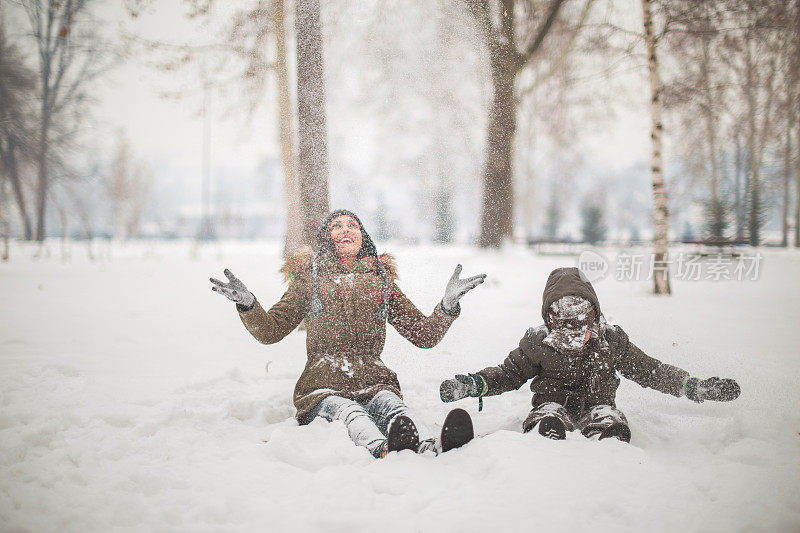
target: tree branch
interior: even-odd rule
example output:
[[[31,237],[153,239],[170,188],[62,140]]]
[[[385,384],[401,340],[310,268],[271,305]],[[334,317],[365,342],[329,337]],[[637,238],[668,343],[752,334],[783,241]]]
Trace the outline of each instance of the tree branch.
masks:
[[[544,22],[524,53],[518,54],[517,63],[518,70],[524,67],[537,52],[543,43],[546,36],[549,32],[560,10],[564,3],[564,0],[553,0]]]
[[[521,92],[519,98],[522,100],[556,72],[562,66],[573,49],[578,35],[583,27],[587,18],[592,5],[595,0],[586,0],[586,1],[579,20],[567,43],[563,48],[559,56],[551,63],[549,68],[543,75],[538,77],[530,86]]]
[[[487,0],[465,0],[468,9],[477,21],[480,30],[486,41],[487,46],[491,49],[497,46],[499,40],[496,29],[493,26],[489,14],[489,8]]]

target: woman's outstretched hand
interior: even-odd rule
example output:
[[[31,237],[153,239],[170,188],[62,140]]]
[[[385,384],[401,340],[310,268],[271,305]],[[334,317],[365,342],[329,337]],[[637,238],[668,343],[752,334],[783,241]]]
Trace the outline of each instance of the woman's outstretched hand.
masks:
[[[445,295],[442,301],[442,307],[447,312],[453,314],[457,311],[458,302],[460,298],[485,280],[487,274],[481,274],[463,279],[459,278],[463,266],[459,264],[455,269],[453,274],[448,283],[445,291]]]
[[[255,297],[238,278],[236,278],[228,269],[224,269],[224,273],[230,283],[225,283],[213,278],[209,279],[213,286],[211,287],[212,291],[222,294],[235,303],[247,309],[252,308],[255,302]]]

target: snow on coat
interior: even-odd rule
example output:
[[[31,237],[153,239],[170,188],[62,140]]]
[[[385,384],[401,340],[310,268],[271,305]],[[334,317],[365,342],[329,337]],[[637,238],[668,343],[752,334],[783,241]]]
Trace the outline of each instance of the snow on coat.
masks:
[[[393,258],[386,253],[377,258],[369,254],[359,259],[353,271],[347,272],[333,253],[325,252],[315,259],[311,250],[299,252],[288,259],[282,270],[289,287],[280,300],[266,312],[257,301],[252,309],[239,312],[241,320],[250,333],[261,343],[270,344],[280,341],[305,319],[307,334],[307,363],[295,387],[294,400],[298,420],[305,422],[306,415],[323,398],[333,395],[364,401],[383,389],[402,396],[396,373],[387,367],[380,358],[385,342],[387,321],[404,337],[420,348],[431,348],[439,342],[457,316],[446,314],[439,303],[430,316],[423,315],[395,283],[397,276]],[[388,278],[388,320],[381,320],[378,313],[383,297],[383,283],[377,261],[381,261]],[[323,304],[320,311],[311,310],[315,291],[312,271],[312,262],[317,264],[317,296]]]

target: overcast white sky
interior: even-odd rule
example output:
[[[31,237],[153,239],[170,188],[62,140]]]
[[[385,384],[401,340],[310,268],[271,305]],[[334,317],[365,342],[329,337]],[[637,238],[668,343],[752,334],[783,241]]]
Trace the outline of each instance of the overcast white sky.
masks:
[[[194,73],[179,74],[162,72],[152,66],[152,58],[138,57],[125,62],[100,83],[95,92],[99,102],[95,114],[109,132],[122,127],[136,152],[159,166],[167,162],[170,167],[199,172],[202,137],[202,120],[200,116],[200,93]],[[270,95],[252,120],[245,121],[243,112],[235,115],[226,112],[227,102],[216,97],[212,102],[213,164],[251,172],[265,155],[275,156],[277,152],[274,110],[275,104]],[[641,102],[626,102],[611,127],[587,124],[586,147],[600,165],[618,169],[649,157],[648,135],[649,121],[646,105],[646,87],[642,85]],[[174,0],[159,0],[134,21],[118,2],[104,4],[101,15],[110,26],[148,39],[169,42],[200,42],[219,35],[220,25],[228,18],[223,14],[212,19],[212,25],[204,28],[187,21],[184,5]],[[177,100],[162,98],[161,92],[178,90],[184,86],[196,94]],[[338,124],[330,124],[330,129],[336,129]]]
[[[190,68],[181,73],[163,72],[154,66],[157,55],[139,54],[127,60],[104,79],[95,92],[99,103],[95,114],[107,127],[124,129],[136,152],[154,161],[168,161],[176,167],[199,167],[202,143],[201,91],[197,69]],[[212,92],[211,104],[213,151],[212,159],[215,164],[231,165],[245,169],[253,169],[264,155],[275,153],[275,125],[269,113],[271,101],[260,108],[253,120],[245,121],[244,109],[237,116],[225,115],[228,105]],[[213,25],[204,28],[187,20],[185,8],[178,2],[171,0],[161,0],[145,10],[136,20],[131,18],[121,4],[114,2],[102,6],[102,17],[119,30],[115,33],[121,40],[123,32],[148,40],[170,43],[200,43],[207,42],[217,36],[220,28]],[[162,93],[178,91],[186,88],[185,97],[179,99],[165,98]]]

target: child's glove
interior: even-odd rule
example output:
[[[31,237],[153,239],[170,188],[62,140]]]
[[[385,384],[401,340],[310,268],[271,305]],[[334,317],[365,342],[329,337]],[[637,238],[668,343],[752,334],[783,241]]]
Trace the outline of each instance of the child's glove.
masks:
[[[215,285],[211,287],[212,291],[220,293],[227,297],[231,301],[235,302],[240,310],[248,310],[252,308],[255,302],[255,297],[238,278],[236,278],[227,268],[224,272],[230,283],[225,283],[210,277],[210,282]]]
[[[741,393],[740,387],[736,381],[732,379],[713,377],[703,380],[692,377],[687,380],[685,386],[685,394],[688,399],[700,403],[705,400],[720,401],[731,401],[736,399]]]
[[[443,402],[449,403],[469,396],[476,397],[482,397],[485,393],[485,380],[480,374],[473,374],[465,375],[459,374],[453,379],[443,381],[440,386],[440,397]]]

